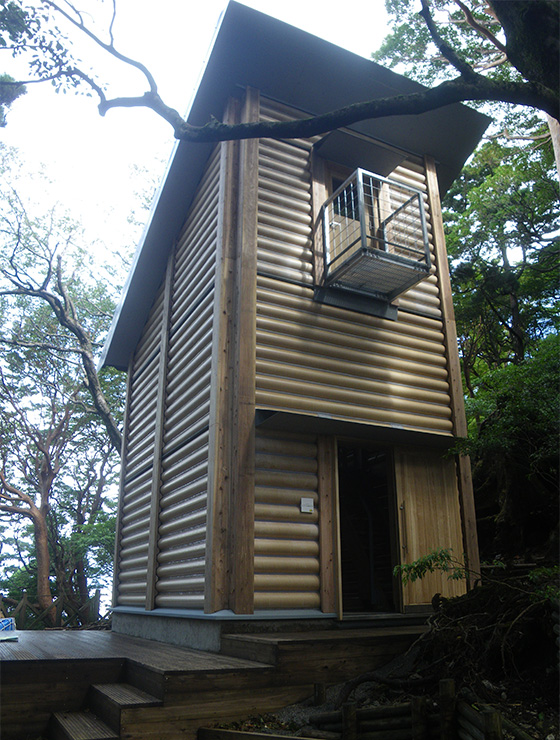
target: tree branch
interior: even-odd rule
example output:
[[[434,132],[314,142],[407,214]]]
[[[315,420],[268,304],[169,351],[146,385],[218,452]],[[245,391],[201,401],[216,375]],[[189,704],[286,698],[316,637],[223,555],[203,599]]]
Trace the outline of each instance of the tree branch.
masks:
[[[419,13],[424,20],[431,36],[438,49],[444,58],[454,67],[458,70],[461,76],[467,80],[472,80],[476,78],[476,74],[470,65],[458,55],[456,51],[445,42],[440,35],[430,12],[428,0],[422,0],[422,9]]]
[[[148,107],[171,124],[177,139],[194,142],[212,142],[256,138],[288,139],[295,138],[310,138],[361,121],[393,116],[416,115],[459,102],[484,100],[524,105],[547,111],[556,109],[559,97],[538,83],[520,82],[494,82],[472,71],[469,82],[463,78],[446,81],[435,87],[411,94],[371,100],[344,107],[328,113],[303,119],[279,122],[266,121],[229,125],[213,119],[204,126],[193,126],[183,120],[177,111],[165,105],[158,94],[146,93],[142,96],[130,98],[117,98],[103,102],[99,108],[102,115],[112,108]]]
[[[145,65],[119,52],[115,47],[113,43],[113,38],[112,29],[115,18],[115,7],[113,3],[113,15],[110,27],[110,43],[105,42],[84,24],[78,11],[72,4],[68,3],[69,7],[75,12],[79,20],[74,18],[58,4],[52,0],[43,0],[44,4],[53,9],[61,15],[70,23],[93,41],[100,47],[115,58],[139,70],[145,77],[152,92],[157,92],[157,85],[152,75]]]
[[[464,14],[467,22],[470,26],[480,34],[485,37],[498,49],[507,56],[507,52],[506,48],[488,28],[481,24],[475,19],[470,10],[461,0],[453,0],[460,7]]]

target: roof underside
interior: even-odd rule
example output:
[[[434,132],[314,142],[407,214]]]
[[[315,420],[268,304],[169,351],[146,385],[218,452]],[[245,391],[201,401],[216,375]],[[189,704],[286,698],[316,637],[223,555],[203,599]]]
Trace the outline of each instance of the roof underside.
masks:
[[[246,86],[257,88],[263,95],[313,114],[321,114],[356,102],[418,91],[423,87],[372,62],[298,29],[235,2],[230,3],[224,15],[187,120],[194,125],[204,125],[211,116],[221,119],[228,98]],[[134,261],[103,352],[102,364],[126,370],[163,275],[169,251],[183,223],[213,144],[195,144],[183,141],[177,146]],[[420,115],[391,117],[354,124],[351,129],[406,151],[434,157],[437,164],[440,189],[445,192],[459,173],[465,161],[474,149],[489,122],[487,118],[464,106],[456,104]]]

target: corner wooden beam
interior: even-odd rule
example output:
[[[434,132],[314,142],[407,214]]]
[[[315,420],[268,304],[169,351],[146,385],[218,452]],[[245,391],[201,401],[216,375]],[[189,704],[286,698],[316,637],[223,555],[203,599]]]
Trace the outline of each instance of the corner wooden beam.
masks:
[[[205,613],[211,613],[229,607],[228,564],[228,538],[232,473],[233,422],[232,417],[233,406],[232,402],[235,340],[233,336],[233,323],[235,296],[237,208],[239,173],[239,142],[229,141],[221,144],[219,215],[217,247],[216,291],[213,321],[212,378],[210,405],[208,500],[205,575]],[[240,121],[240,100],[231,98],[228,103],[224,121],[232,124]]]
[[[234,385],[233,402],[232,495],[230,505],[230,608],[237,613],[248,614],[254,611],[254,512],[255,420],[256,328],[257,227],[258,168],[259,140],[245,140],[240,143],[238,207],[236,250],[236,284],[234,306],[235,363],[232,381]],[[241,117],[243,122],[258,120],[259,115],[259,92],[248,87]]]
[[[453,424],[455,437],[467,437],[467,428],[464,403],[461,371],[457,347],[457,336],[445,239],[435,161],[430,157],[425,157],[428,197],[431,210],[436,260],[438,270],[443,319],[443,329],[448,367]],[[480,564],[470,458],[464,455],[458,455],[457,460],[459,493],[463,528],[463,541],[467,564],[471,571],[480,572]]]

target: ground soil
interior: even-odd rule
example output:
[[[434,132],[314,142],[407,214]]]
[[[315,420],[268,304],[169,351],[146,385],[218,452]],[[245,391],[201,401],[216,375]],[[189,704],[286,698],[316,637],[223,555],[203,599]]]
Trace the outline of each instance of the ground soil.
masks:
[[[557,572],[551,571],[544,580],[537,581],[515,574],[493,578],[458,599],[448,600],[436,598],[428,632],[418,640],[407,653],[366,677],[328,688],[324,705],[316,706],[311,699],[273,714],[251,718],[229,727],[254,731],[292,735],[305,734],[313,714],[339,708],[344,701],[352,700],[360,707],[409,702],[413,696],[426,696],[436,705],[440,678],[454,678],[457,695],[472,704],[481,703],[496,707],[503,715],[535,740],[560,740],[559,717],[559,690],[558,603],[549,589],[556,589]]]

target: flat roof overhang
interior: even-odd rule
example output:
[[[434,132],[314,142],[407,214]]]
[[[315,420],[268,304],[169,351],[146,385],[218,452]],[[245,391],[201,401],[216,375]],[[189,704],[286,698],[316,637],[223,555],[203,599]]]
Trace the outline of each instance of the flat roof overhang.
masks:
[[[422,86],[373,62],[236,2],[230,2],[224,14],[187,119],[192,125],[204,125],[212,116],[221,119],[228,98],[239,94],[240,88],[255,87],[264,95],[312,114],[321,114],[356,102],[418,91]],[[165,178],[154,202],[149,221],[138,248],[99,363],[126,370],[164,273],[168,255],[183,223],[213,144],[199,144],[181,141],[175,147]],[[406,152],[432,156],[436,161],[441,192],[447,190],[476,146],[489,122],[488,118],[461,104],[456,104],[418,115],[390,117],[362,122],[349,127],[361,134]]]

